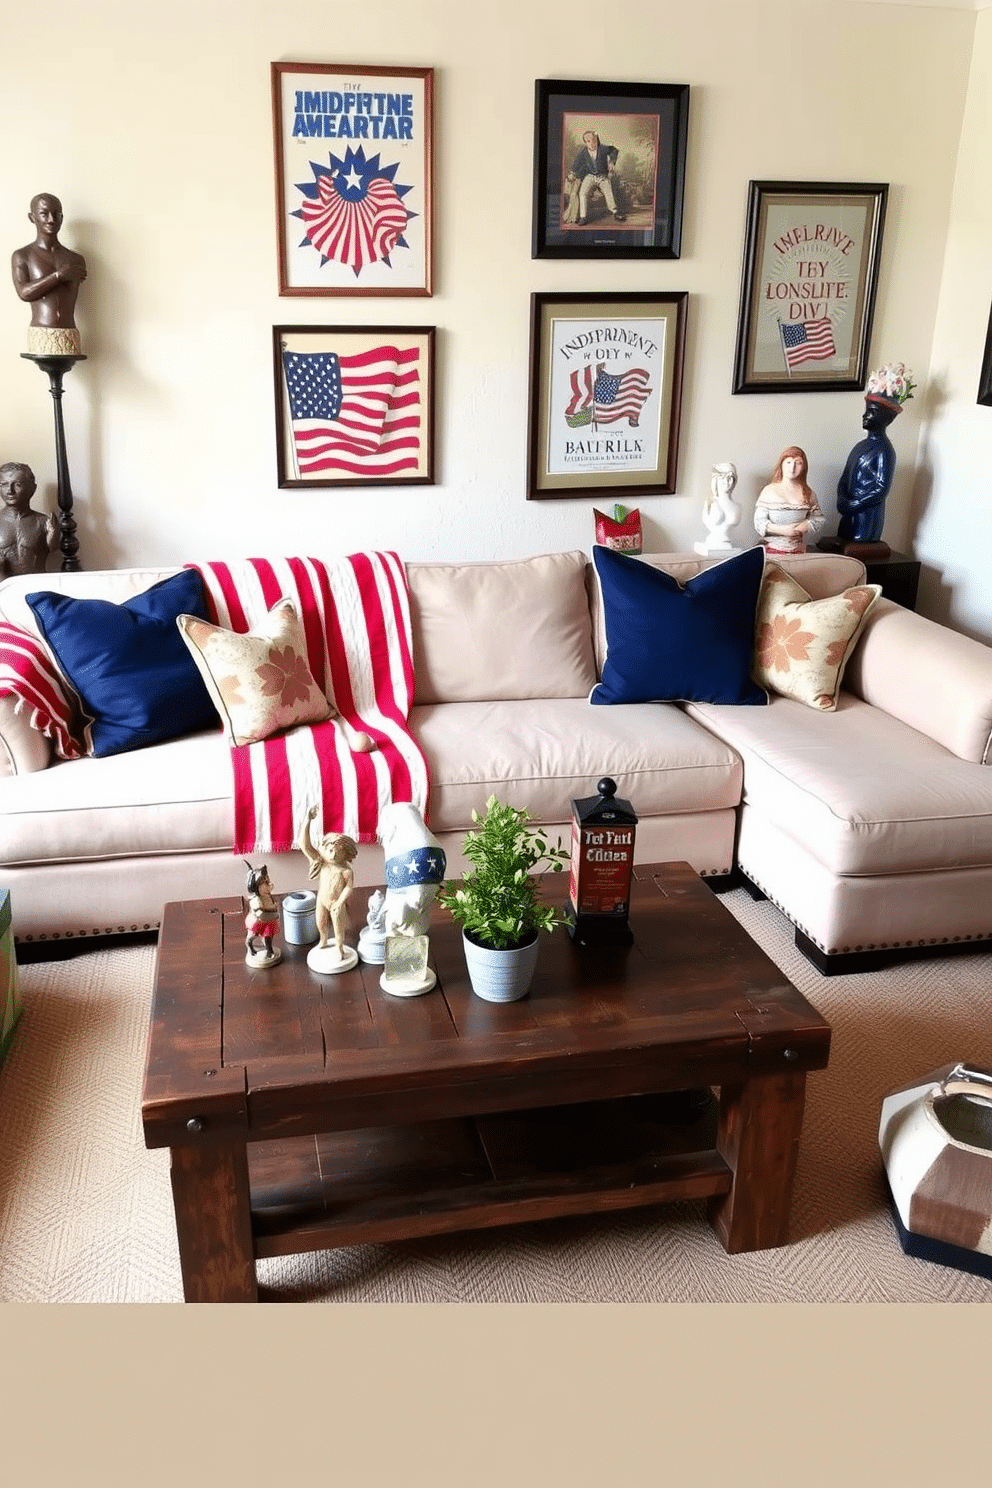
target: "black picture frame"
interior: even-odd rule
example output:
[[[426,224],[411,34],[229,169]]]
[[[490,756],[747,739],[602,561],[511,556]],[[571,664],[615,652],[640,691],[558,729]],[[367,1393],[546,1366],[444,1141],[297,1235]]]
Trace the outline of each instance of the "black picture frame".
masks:
[[[434,484],[434,381],[436,329],[432,326],[316,326],[281,325],[273,327],[273,356],[278,488]]]
[[[990,314],[985,344],[976,403],[986,406],[992,406],[992,310]]]
[[[679,258],[681,251],[690,89],[688,85],[542,79],[536,81],[532,258]],[[573,220],[581,184],[572,171],[586,128],[598,135],[603,149],[617,152],[605,176],[591,176],[586,195],[587,219],[584,225]],[[611,192],[623,219],[615,218],[608,205]]]
[[[876,299],[888,186],[882,183],[844,183],[753,181],[749,182],[733,393],[787,393],[861,390],[865,384]]]
[[[630,500],[639,496],[675,493],[676,489],[688,292],[534,293],[531,297],[530,371],[527,500],[573,498]]]

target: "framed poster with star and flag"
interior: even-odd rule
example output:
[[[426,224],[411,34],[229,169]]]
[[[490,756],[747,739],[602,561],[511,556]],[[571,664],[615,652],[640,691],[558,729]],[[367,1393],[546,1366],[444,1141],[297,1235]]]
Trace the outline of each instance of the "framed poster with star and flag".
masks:
[[[528,450],[528,499],[670,494],[676,487],[687,293],[630,292],[614,294],[579,293],[533,294],[531,298],[531,375]]]
[[[432,292],[433,136],[433,70],[421,68],[359,67],[334,64],[273,62],[271,68],[274,125],[279,295],[375,295],[430,296]]]
[[[733,392],[855,391],[865,386],[888,186],[880,183],[811,183],[751,181],[749,189]]]
[[[278,486],[283,487],[433,484],[434,412],[433,387],[435,327],[362,327],[276,326],[273,332]]]

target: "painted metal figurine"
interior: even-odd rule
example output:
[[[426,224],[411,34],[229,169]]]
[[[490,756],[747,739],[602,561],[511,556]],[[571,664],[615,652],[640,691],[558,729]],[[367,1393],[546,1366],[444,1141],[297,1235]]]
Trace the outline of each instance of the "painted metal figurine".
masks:
[[[248,908],[245,918],[245,930],[246,964],[257,969],[265,969],[280,963],[283,952],[274,943],[274,937],[279,925],[279,910],[273,895],[272,887],[266,864],[255,870],[249,862],[246,883],[248,898]]]

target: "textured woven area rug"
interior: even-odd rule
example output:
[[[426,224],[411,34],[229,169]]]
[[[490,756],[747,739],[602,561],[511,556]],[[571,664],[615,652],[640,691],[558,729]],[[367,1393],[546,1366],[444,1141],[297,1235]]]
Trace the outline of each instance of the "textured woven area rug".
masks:
[[[775,909],[736,890],[723,901],[776,963],[833,1025],[833,1046],[829,1070],[811,1076],[788,1245],[777,1250],[727,1257],[696,1203],[396,1244],[359,1247],[258,1263],[266,1299],[287,1302],[542,1303],[992,1302],[992,1281],[903,1255],[888,1210],[877,1138],[880,1103],[887,1091],[958,1058],[992,1067],[992,957],[979,955],[907,963],[866,975],[824,979],[793,949],[790,928]],[[138,946],[21,968],[25,1008],[0,1075],[0,1302],[154,1303],[183,1301],[166,1152],[145,1149],[139,1120],[142,1067],[155,954],[153,946]]]

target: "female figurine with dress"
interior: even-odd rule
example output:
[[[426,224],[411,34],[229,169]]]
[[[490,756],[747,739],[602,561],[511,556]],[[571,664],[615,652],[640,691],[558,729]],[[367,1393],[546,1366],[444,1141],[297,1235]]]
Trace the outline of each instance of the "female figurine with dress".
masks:
[[[797,446],[788,446],[781,454],[771,481],[760,492],[754,512],[754,526],[768,553],[786,555],[802,554],[808,542],[824,524],[825,518],[815,495],[808,485],[808,461],[805,452]]]

